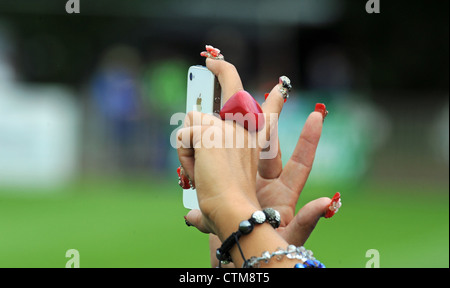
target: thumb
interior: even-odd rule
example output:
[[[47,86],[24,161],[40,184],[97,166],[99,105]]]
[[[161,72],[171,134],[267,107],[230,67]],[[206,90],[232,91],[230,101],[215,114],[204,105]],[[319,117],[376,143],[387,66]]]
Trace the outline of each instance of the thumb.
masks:
[[[184,217],[188,226],[193,226],[197,228],[200,231],[204,233],[213,233],[207,226],[205,223],[205,219],[201,211],[197,209],[194,209],[189,211],[187,215]]]

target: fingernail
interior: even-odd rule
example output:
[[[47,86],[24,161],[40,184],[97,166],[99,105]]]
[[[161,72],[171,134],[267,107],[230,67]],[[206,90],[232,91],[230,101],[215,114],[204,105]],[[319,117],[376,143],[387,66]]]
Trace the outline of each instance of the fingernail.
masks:
[[[264,98],[265,96],[265,99],[266,101],[269,95],[269,93],[265,93]]]
[[[330,218],[336,214],[341,206],[342,206],[341,200],[341,196],[339,192],[337,192],[333,197],[329,206],[328,206],[324,217],[326,218]]]
[[[284,101],[285,104],[286,102],[289,97],[289,92],[291,91],[292,87],[290,79],[286,76],[283,76],[279,77],[279,90],[283,97]]]
[[[210,45],[206,45],[205,47],[207,51],[208,52],[214,57],[218,57],[220,54],[220,50]]]
[[[292,88],[291,82],[289,78],[286,76],[283,76],[279,77],[279,85],[280,85],[285,88],[286,88],[288,92],[290,92]]]
[[[203,57],[214,59],[217,60],[224,60],[224,56],[219,52],[222,52],[218,49],[210,45],[206,45],[205,47],[207,51],[204,51],[199,54]]]
[[[183,175],[181,175],[179,179],[179,185],[184,189],[190,189],[190,187],[191,189],[190,182],[187,176]]]
[[[328,114],[328,110],[327,112],[325,104],[321,103],[317,103],[315,107],[315,111],[321,113],[323,117],[323,121],[325,119]]]
[[[185,222],[185,224],[189,227],[194,226],[188,221],[186,216],[184,216]]]
[[[191,188],[191,182],[187,176],[185,174],[184,176],[184,171],[181,165],[177,168],[178,180],[179,180],[178,182],[179,186],[183,188],[183,189],[187,189]]]

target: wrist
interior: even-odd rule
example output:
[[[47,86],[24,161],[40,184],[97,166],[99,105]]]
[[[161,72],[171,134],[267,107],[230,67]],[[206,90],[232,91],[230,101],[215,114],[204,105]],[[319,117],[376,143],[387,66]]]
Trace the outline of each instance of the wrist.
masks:
[[[280,221],[280,217],[279,213],[275,210],[271,208],[268,208],[262,211],[260,210],[255,211],[248,220],[244,220],[240,222],[238,230],[234,232],[224,241],[219,249],[217,249],[216,254],[217,259],[224,262],[233,261],[233,259],[231,255],[233,247],[237,245],[241,254],[242,260],[246,260],[243,254],[239,241],[240,238],[251,234],[256,227],[266,223],[270,224],[274,228],[279,227]]]
[[[207,214],[208,219],[213,223],[215,229],[215,233],[219,238],[222,242],[234,232],[238,229],[240,223],[244,220],[249,219],[254,212],[261,209],[259,204],[255,203],[251,201],[245,197],[236,196],[234,197],[225,197],[219,201],[217,206]],[[229,193],[228,196],[232,196]]]

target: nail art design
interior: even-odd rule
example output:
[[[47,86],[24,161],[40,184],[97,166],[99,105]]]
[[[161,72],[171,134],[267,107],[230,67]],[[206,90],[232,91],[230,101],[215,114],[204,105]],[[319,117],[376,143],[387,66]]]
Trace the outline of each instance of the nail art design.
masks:
[[[283,76],[279,77],[279,91],[281,94],[284,100],[284,103],[287,103],[286,102],[289,97],[289,92],[291,91],[292,87],[290,79],[286,76]],[[266,101],[270,93],[265,93],[265,99]]]
[[[330,218],[336,214],[341,206],[342,206],[341,199],[341,195],[338,191],[333,197],[329,206],[328,206],[324,217],[326,218]]]
[[[317,103],[315,107],[315,111],[321,113],[323,117],[323,121],[328,114],[328,110],[327,112],[325,104],[321,103]]]
[[[284,101],[285,103],[289,97],[289,92],[291,91],[292,87],[290,79],[286,76],[281,76],[279,79],[279,84],[280,88],[279,89],[281,94],[282,94]]]
[[[224,60],[224,56],[219,52],[222,52],[218,49],[210,45],[206,45],[205,47],[207,51],[204,51],[199,54],[203,57],[214,59],[217,60]]]
[[[184,189],[186,189],[195,188],[192,183],[192,182],[189,177],[184,174],[184,170],[182,166],[181,165],[177,168],[177,172],[179,179],[179,180],[178,184]]]

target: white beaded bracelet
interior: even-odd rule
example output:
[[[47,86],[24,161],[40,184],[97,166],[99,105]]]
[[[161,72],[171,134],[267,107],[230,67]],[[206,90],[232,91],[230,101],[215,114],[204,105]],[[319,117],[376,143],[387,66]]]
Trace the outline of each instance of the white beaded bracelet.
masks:
[[[260,268],[261,262],[268,263],[274,256],[276,260],[281,261],[285,255],[289,259],[296,259],[301,261],[304,263],[299,263],[295,265],[295,268],[325,268],[325,266],[313,256],[313,252],[304,248],[303,246],[297,247],[294,245],[289,245],[286,250],[279,248],[273,253],[266,251],[262,253],[261,257],[252,257],[243,263],[243,268]]]

